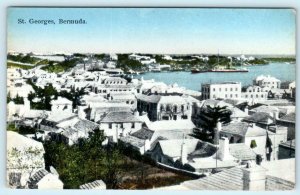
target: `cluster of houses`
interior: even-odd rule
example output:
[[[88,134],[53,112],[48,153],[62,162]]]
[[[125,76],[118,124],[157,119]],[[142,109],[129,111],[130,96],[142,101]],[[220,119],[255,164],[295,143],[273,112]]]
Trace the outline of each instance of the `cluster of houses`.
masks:
[[[8,92],[12,97],[19,96],[24,98],[24,104],[17,104],[12,101],[7,103],[7,123],[32,127],[37,129],[35,135],[22,135],[12,132],[8,132],[8,153],[16,153],[15,148],[19,151],[17,156],[12,157],[22,159],[18,165],[14,164],[12,159],[8,157],[7,175],[10,187],[45,188],[64,188],[54,167],[50,172],[46,170],[42,156],[44,152],[42,142],[46,140],[53,140],[71,145],[76,143],[80,138],[85,138],[96,129],[103,130],[107,138],[104,144],[109,142],[116,143],[121,142],[144,155],[148,155],[160,165],[200,175],[210,175],[215,171],[235,171],[235,167],[245,166],[251,162],[263,163],[270,161],[277,161],[283,158],[294,158],[295,152],[295,105],[293,99],[295,92],[295,82],[283,83],[271,76],[259,76],[253,82],[253,86],[249,86],[244,90],[240,83],[228,82],[211,84],[202,84],[201,92],[186,89],[175,84],[169,85],[151,80],[120,78],[118,70],[113,65],[117,57],[111,56],[107,63],[103,64],[104,69],[94,69],[95,64],[101,66],[97,61],[87,60],[68,71],[60,74],[49,73],[37,67],[29,70],[17,69],[8,69]],[[29,78],[36,86],[43,87],[50,84],[58,91],[69,91],[73,88],[77,90],[84,89],[86,94],[81,96],[75,108],[72,101],[63,96],[51,100],[51,110],[35,110],[31,108],[31,102],[27,99],[29,94],[34,91],[31,85],[26,83]],[[200,117],[208,107],[226,107],[231,113],[231,122],[227,124],[216,123],[214,140],[210,142],[197,139],[192,135],[195,130],[204,131]],[[26,160],[27,151],[36,146],[41,152],[32,158],[40,161],[28,170],[23,168],[30,162]],[[146,56],[130,55],[130,58],[145,61],[153,60]],[[94,184],[82,184],[82,189],[88,188]],[[95,181],[102,188],[106,185],[101,182]]]

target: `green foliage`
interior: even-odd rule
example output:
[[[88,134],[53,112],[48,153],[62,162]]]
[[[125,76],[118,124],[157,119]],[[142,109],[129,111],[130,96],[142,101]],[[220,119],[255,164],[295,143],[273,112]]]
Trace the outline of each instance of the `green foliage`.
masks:
[[[28,99],[31,103],[31,105],[32,109],[47,110],[51,110],[51,105],[50,103],[52,99],[57,99],[58,96],[60,96],[68,99],[73,102],[73,108],[76,108],[76,106],[79,102],[79,98],[83,95],[88,94],[85,90],[85,88],[77,89],[73,88],[68,92],[64,90],[60,92],[59,92],[50,84],[45,86],[44,89],[35,85],[31,80],[28,80],[27,83],[30,84],[33,88],[35,92],[34,93],[30,92],[29,96],[28,94]],[[38,102],[35,102],[31,101],[35,98],[38,98],[42,101]]]
[[[46,167],[53,166],[56,168],[64,184],[64,187],[68,189],[74,189],[79,188],[79,186],[85,183],[100,179],[105,180],[103,181],[107,184],[107,188],[116,188],[116,186],[119,181],[118,177],[120,176],[120,165],[123,161],[121,157],[117,147],[112,146],[106,147],[102,146],[102,142],[103,142],[105,138],[102,131],[98,130],[95,130],[94,133],[91,133],[88,139],[81,139],[75,144],[71,146],[66,145],[63,143],[58,143],[49,141],[45,142],[44,147],[46,152],[45,159]]]
[[[35,66],[24,65],[11,62],[7,62],[7,68],[20,68],[26,70],[34,68]]]
[[[95,54],[94,57],[100,60],[104,59],[105,55],[106,54]]]
[[[74,53],[73,56],[78,57],[86,57],[87,55],[79,53]]]
[[[64,60],[63,62],[59,62],[55,64],[53,64],[55,63],[51,61],[50,60],[48,65],[41,68],[42,69],[49,72],[57,73],[64,72],[71,68],[72,68],[76,65],[79,60],[80,59],[72,59],[70,60]]]
[[[30,92],[29,96],[28,94],[28,99],[31,103],[31,107],[32,109],[47,110],[51,110],[51,106],[50,101],[51,103],[51,98],[53,95],[55,99],[56,97],[57,99],[58,93],[54,87],[50,84],[45,86],[44,89],[35,85],[31,80],[28,80],[27,83],[31,85],[33,88],[35,92],[34,93]],[[40,102],[36,102],[38,103],[31,101],[35,98],[39,98],[40,100]]]
[[[206,132],[203,136],[203,132],[196,129],[194,130],[193,135],[199,139],[202,139],[206,141],[212,141],[214,137],[214,132],[218,121],[222,123],[222,124],[226,124],[230,122],[231,120],[230,116],[232,114],[230,110],[228,110],[226,106],[222,107],[218,106],[214,107],[212,107],[208,105],[207,108],[202,110],[200,115],[198,116],[200,123],[200,127]],[[212,136],[212,139],[208,138]]]
[[[130,55],[126,54],[119,54],[118,56],[117,67],[120,68],[125,71],[125,72],[129,70],[129,69],[137,71],[143,70],[145,68],[143,64],[140,62],[136,60],[129,59],[128,56]]]
[[[16,97],[11,100],[14,101],[15,104],[24,104],[24,98],[19,96],[18,93]]]
[[[15,124],[11,123],[10,122],[7,126],[7,130],[10,131],[18,132],[18,128],[15,127]]]
[[[17,96],[15,98],[11,98],[10,93],[8,93],[7,96],[7,102],[8,104],[11,100],[12,101],[16,104],[24,104],[24,98],[19,96],[17,93]]]
[[[250,148],[256,148],[257,146],[256,141],[254,140],[252,140],[250,146]]]
[[[248,63],[256,65],[265,65],[269,63],[266,61],[267,60],[255,58],[254,60],[249,60]]]
[[[9,131],[13,131],[23,135],[30,134],[34,134],[36,133],[36,129],[31,127],[23,126],[16,126],[15,124],[11,123],[10,122],[7,126],[7,130]]]
[[[288,57],[280,57],[276,58],[264,58],[262,59],[268,61],[273,62],[286,62],[295,63],[296,62],[296,58]]]
[[[29,54],[25,55],[21,54],[17,55],[12,55],[8,54],[7,57],[8,60],[14,61],[18,62],[32,64],[36,64],[39,60],[40,62],[40,59],[30,56]]]

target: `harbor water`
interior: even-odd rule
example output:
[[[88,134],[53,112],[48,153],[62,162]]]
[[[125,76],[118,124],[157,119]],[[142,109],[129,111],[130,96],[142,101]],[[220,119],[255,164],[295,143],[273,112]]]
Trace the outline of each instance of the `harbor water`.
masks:
[[[144,80],[154,79],[154,80],[159,82],[163,82],[169,85],[176,83],[180,86],[184,87],[188,89],[199,91],[202,83],[210,83],[223,82],[228,81],[241,82],[242,86],[251,85],[256,77],[260,75],[270,75],[282,81],[294,81],[296,77],[296,64],[276,63],[271,63],[267,65],[258,65],[243,67],[248,69],[250,71],[243,73],[239,72],[231,73],[223,73],[225,72],[217,73],[212,72],[192,74],[191,72],[185,72],[181,71],[175,72],[149,72],[139,75],[135,76],[135,78],[139,78],[143,77]]]

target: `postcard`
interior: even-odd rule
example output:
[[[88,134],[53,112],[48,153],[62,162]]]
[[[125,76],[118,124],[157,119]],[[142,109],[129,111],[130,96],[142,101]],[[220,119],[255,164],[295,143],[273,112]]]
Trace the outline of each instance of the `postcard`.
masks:
[[[293,190],[295,186],[295,163],[296,31],[296,13],[294,9],[248,8],[177,8],[39,7],[8,7],[7,12],[7,156],[6,178],[8,187],[15,189],[62,189],[103,190],[107,189],[182,190],[209,190],[272,191]]]

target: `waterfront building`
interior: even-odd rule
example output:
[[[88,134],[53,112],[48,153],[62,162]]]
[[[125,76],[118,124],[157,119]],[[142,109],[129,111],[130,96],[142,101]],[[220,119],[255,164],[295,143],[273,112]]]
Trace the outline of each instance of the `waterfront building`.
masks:
[[[296,82],[294,81],[284,81],[286,82],[282,82],[280,88],[282,89],[286,89],[291,90],[296,87]]]
[[[219,99],[217,98],[226,99],[240,99],[241,97],[241,83],[239,82],[225,82],[221,83],[210,83],[202,84],[201,87],[202,98],[203,100],[210,99]]]
[[[249,87],[244,87],[242,88],[242,92],[241,97],[250,101],[257,102],[259,100],[266,100],[268,97],[269,88],[268,87],[252,86],[247,86]]]
[[[279,88],[280,88],[281,82],[280,80],[276,78],[269,75],[265,76],[266,75],[261,75],[257,77],[253,80],[253,85],[256,85],[262,87],[269,87],[270,89]]]

